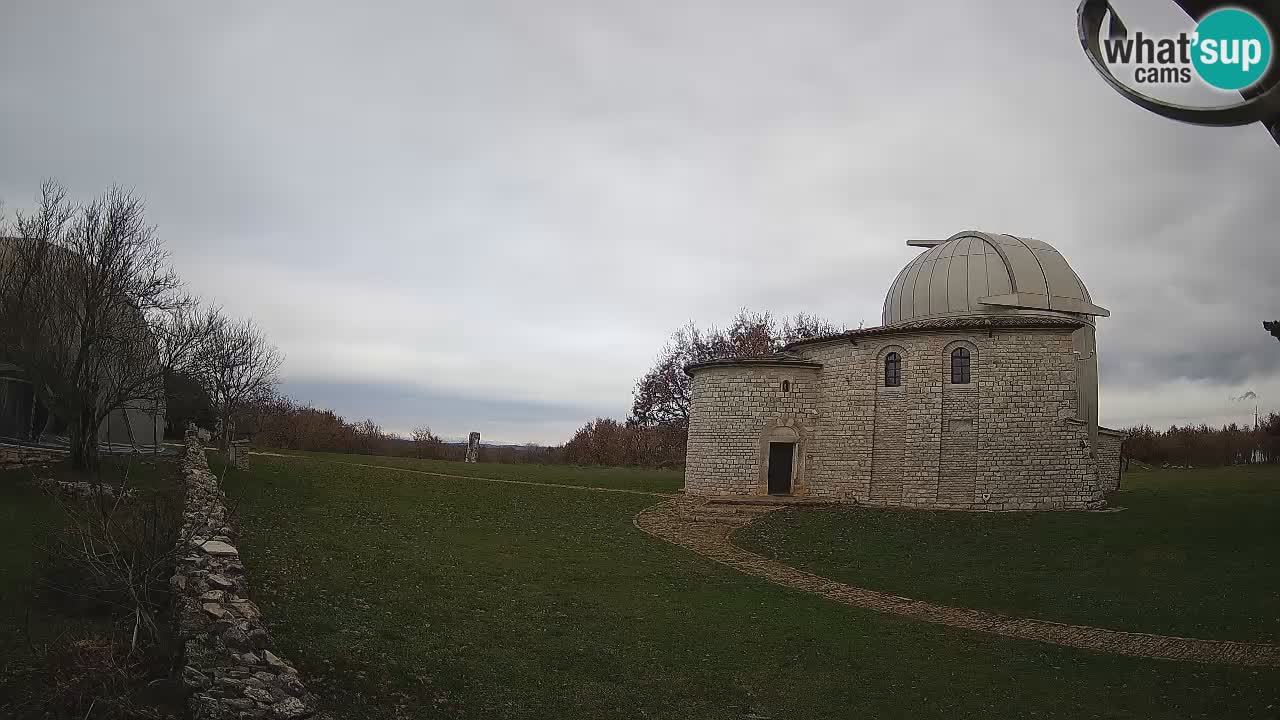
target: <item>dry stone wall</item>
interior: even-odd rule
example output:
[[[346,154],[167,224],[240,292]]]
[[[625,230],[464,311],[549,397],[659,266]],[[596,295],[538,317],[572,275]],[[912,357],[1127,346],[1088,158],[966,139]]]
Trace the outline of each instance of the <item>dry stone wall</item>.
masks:
[[[1100,482],[1105,492],[1113,492],[1119,489],[1120,482],[1122,455],[1122,448],[1125,436],[1122,432],[1106,429],[1101,429],[1099,433],[1098,446],[1098,473]]]
[[[42,448],[19,446],[0,446],[0,470],[8,470],[57,462],[67,457],[67,452],[58,450]]]
[[[917,329],[803,346],[792,351],[823,367],[802,373],[788,367],[710,366],[694,371],[685,490],[691,494],[761,494],[762,434],[768,426],[798,414],[805,461],[793,494],[881,505],[980,510],[1080,509],[1101,507],[1106,489],[1098,477],[1109,471],[1089,454],[1087,427],[1074,420],[1080,412],[1078,357],[1072,351],[1072,326],[1040,328],[997,328],[978,330]],[[951,384],[950,352],[959,346],[970,350],[972,383]],[[770,390],[785,377],[804,379],[791,407],[780,404]],[[892,350],[901,356],[901,387],[884,387],[884,356]],[[1112,456],[1100,447],[1099,458]]]
[[[253,602],[218,478],[210,471],[203,448],[196,434],[188,431],[182,469],[186,492],[183,527],[175,572],[170,582],[174,592],[179,637],[184,640],[184,682],[192,692],[188,704],[189,716],[203,720],[295,720],[316,716],[317,698],[308,691],[295,668],[275,652],[270,632],[257,605]]]
[[[47,478],[38,481],[37,485],[48,494],[75,499],[105,498],[112,499],[118,497],[116,488],[106,483],[94,483],[83,481],[63,481]],[[131,488],[123,490],[123,498],[128,499],[136,496],[137,490]]]

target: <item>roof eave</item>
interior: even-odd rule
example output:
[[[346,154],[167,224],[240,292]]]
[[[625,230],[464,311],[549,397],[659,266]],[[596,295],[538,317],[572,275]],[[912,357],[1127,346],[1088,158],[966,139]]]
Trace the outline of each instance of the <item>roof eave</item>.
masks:
[[[797,359],[773,357],[759,357],[755,358],[730,358],[687,364],[683,369],[686,375],[692,376],[696,371],[717,367],[781,367],[801,369],[819,369],[823,367],[822,363]]]
[[[1077,328],[1087,326],[1089,322],[1067,316],[1051,317],[1032,315],[991,315],[950,318],[945,317],[913,320],[903,324],[883,326],[848,331],[837,334],[794,341],[781,348],[785,352],[798,347],[831,342],[854,341],[860,338],[930,331],[1036,329],[1051,328]]]

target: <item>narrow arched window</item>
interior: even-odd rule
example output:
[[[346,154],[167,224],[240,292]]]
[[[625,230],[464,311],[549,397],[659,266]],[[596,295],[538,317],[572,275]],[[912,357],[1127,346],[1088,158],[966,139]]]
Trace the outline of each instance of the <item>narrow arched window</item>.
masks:
[[[782,392],[787,393],[785,392],[790,392],[790,383],[787,379],[782,382]]]
[[[887,387],[897,387],[901,385],[901,360],[898,352],[891,352],[885,356],[884,367],[884,385]]]
[[[971,359],[970,352],[967,348],[960,347],[952,351],[951,358],[951,382],[954,384],[969,384],[971,381]]]

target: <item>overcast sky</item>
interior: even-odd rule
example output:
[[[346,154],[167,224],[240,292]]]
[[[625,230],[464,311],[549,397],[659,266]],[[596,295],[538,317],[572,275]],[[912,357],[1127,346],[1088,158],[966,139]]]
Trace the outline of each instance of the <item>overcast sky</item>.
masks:
[[[634,384],[673,329],[687,321],[724,324],[739,307],[814,312],[849,326],[879,324],[883,294],[915,252],[903,240],[980,229],[1043,238],[1064,254],[1112,317],[1099,322],[1103,422],[1113,426],[1252,418],[1252,404],[1229,401],[1252,389],[1266,409],[1280,409],[1280,346],[1259,324],[1280,314],[1280,150],[1261,128],[1206,129],[1166,121],[1122,100],[1095,75],[1075,38],[1075,0],[910,3],[638,1],[323,3],[68,3],[3,0],[0,7],[0,192],[9,210],[29,206],[42,178],[54,177],[85,198],[116,182],[142,194],[178,268],[197,292],[259,322],[287,355],[284,374],[290,394],[402,432],[422,422],[449,438],[479,429],[487,440],[561,442],[592,416],[625,416]],[[1181,17],[1169,0],[1118,1],[1131,28],[1178,26]]]

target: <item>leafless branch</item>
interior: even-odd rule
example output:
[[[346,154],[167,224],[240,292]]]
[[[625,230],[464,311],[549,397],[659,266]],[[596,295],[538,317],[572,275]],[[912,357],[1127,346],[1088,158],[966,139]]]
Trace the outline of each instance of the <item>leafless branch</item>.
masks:
[[[0,261],[7,271],[0,273],[0,358],[20,367],[44,404],[70,424],[73,462],[82,470],[97,472],[97,428],[110,412],[127,407],[156,406],[163,401],[166,374],[194,360],[195,334],[202,326],[189,317],[194,300],[182,290],[182,285],[154,228],[146,223],[144,202],[130,191],[115,186],[83,205],[72,205],[63,186],[48,180],[41,187],[36,211],[16,214],[15,237],[4,241]]]

